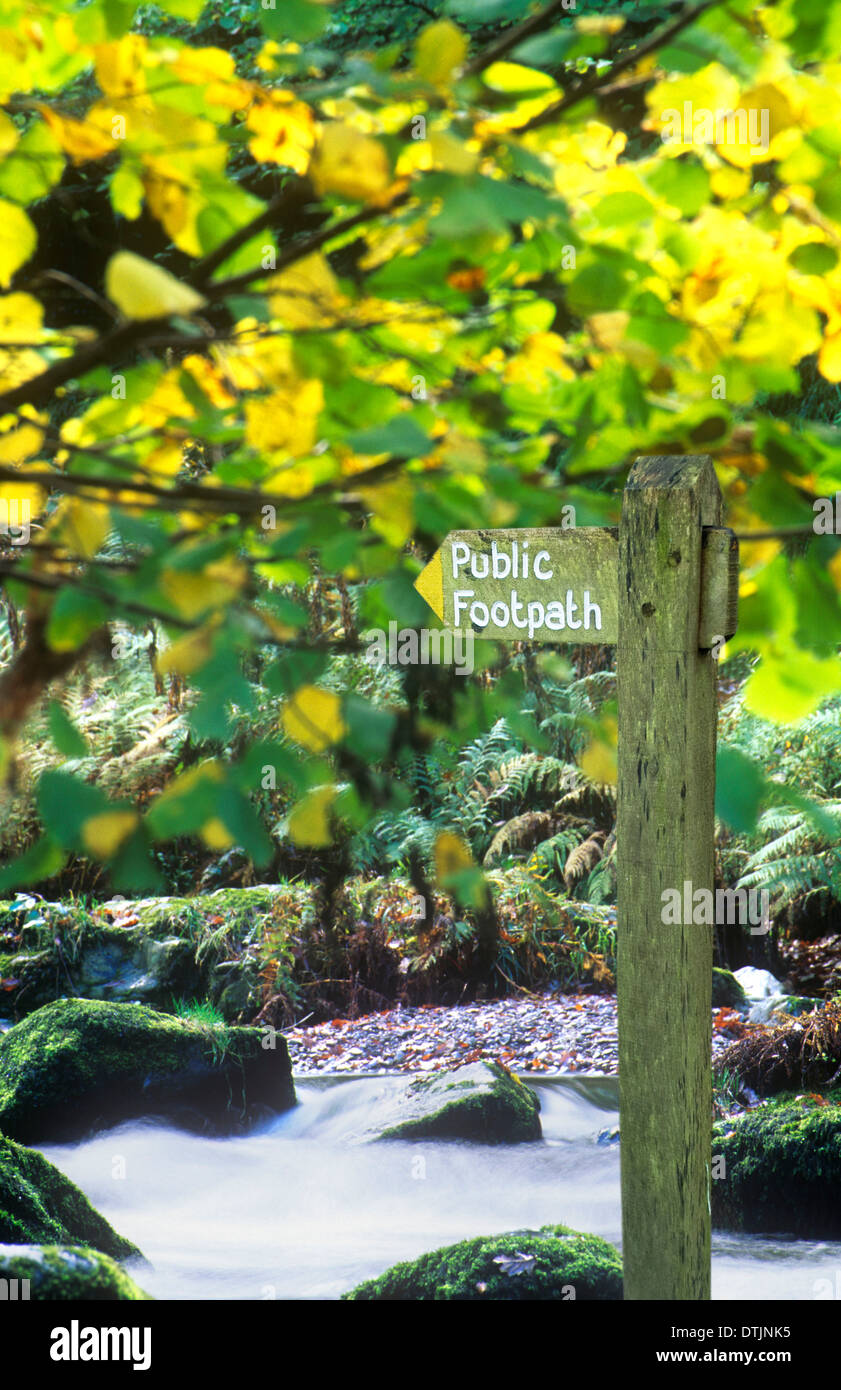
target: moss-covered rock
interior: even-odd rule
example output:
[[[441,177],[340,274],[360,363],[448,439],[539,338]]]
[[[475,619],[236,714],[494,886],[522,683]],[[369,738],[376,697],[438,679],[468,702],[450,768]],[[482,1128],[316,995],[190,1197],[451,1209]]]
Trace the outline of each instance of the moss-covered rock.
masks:
[[[5,959],[0,977],[12,978],[17,984],[0,995],[0,1009],[8,1016],[21,1016],[69,994],[85,998],[144,1003],[154,1007],[169,1007],[175,997],[200,995],[203,973],[195,958],[195,946],[190,941],[173,936],[156,939],[139,926],[123,928],[85,922],[75,931],[66,925],[56,928],[40,922],[23,927],[18,953]]]
[[[134,1245],[117,1234],[77,1187],[41,1154],[0,1135],[0,1243],[69,1244],[90,1246],[106,1255],[121,1259],[140,1254]]]
[[[715,1125],[713,1140],[714,1172],[723,1165],[723,1171],[711,1185],[712,1217],[716,1227],[753,1233],[788,1233],[805,1238],[841,1239],[841,1105],[836,1097],[785,1096],[734,1121],[720,1121]]]
[[[342,1297],[348,1300],[417,1301],[523,1301],[622,1300],[622,1261],[615,1247],[599,1237],[570,1230],[563,1226],[546,1226],[537,1231],[527,1230],[466,1240],[394,1266],[377,1278],[364,1282]]]
[[[724,1007],[739,1008],[746,1007],[749,1002],[740,983],[730,971],[714,967],[712,986],[712,1005],[716,1008]]]
[[[538,1140],[542,1135],[539,1117],[540,1104],[536,1095],[500,1063],[477,1062],[409,1081],[376,1104],[364,1138],[393,1140],[458,1139],[484,1143],[514,1143]]]
[[[160,1115],[197,1131],[229,1133],[245,1130],[262,1112],[285,1110],[296,1103],[285,1039],[274,1034],[274,1047],[263,1047],[267,1035],[258,1028],[211,1026],[163,1015],[141,1005],[64,999],[36,1011],[0,1037],[0,1131],[23,1142],[60,1141],[79,1138],[126,1119]]]
[[[17,1280],[16,1294],[18,1299],[49,1301],[139,1301],[151,1299],[111,1258],[91,1248],[0,1244],[0,1282]]]
[[[274,910],[280,911],[280,887],[264,886],[255,888],[223,890],[190,898],[154,898],[123,906],[123,926],[104,919],[118,910],[112,905],[88,911],[74,903],[42,903],[26,898],[0,914],[0,978],[16,982],[0,991],[0,1016],[19,1018],[61,997],[76,997],[140,1003],[167,1010],[177,998],[200,998],[208,994],[229,1022],[252,1017],[262,1003],[258,941]]]

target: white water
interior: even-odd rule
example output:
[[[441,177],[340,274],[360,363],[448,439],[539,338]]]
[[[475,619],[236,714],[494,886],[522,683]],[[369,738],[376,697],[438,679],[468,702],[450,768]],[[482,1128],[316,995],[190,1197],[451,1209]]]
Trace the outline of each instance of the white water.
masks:
[[[466,1237],[561,1222],[620,1244],[619,1145],[596,1145],[597,1131],[617,1123],[616,1082],[601,1078],[527,1079],[540,1096],[545,1143],[494,1147],[456,1143],[353,1143],[376,1096],[401,1083],[401,1078],[310,1078],[296,1083],[300,1106],[245,1137],[213,1140],[146,1123],[124,1125],[83,1144],[47,1147],[42,1151],[82,1189],[119,1232],[136,1243],[151,1263],[132,1269],[140,1285],[159,1299],[331,1299],[396,1262]],[[841,1244],[714,1234],[713,1298],[812,1300],[818,1279],[830,1280],[836,1297],[841,1296]]]

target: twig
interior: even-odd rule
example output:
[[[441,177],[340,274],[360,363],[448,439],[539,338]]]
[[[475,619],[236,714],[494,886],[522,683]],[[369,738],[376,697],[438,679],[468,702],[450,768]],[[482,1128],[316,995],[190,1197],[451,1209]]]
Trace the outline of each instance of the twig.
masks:
[[[648,39],[614,60],[607,69],[600,73],[596,71],[552,105],[546,108],[512,133],[518,136],[555,121],[559,116],[582,100],[600,90],[609,83],[613,83],[617,74],[635,66],[642,58],[656,51],[692,23],[707,10],[721,4],[724,0],[703,0],[699,4],[687,10]]]
[[[463,76],[476,75],[509,52],[521,42],[532,35],[541,32],[558,16],[564,13],[569,13],[568,0],[552,0],[544,10],[528,18],[510,30],[506,31],[494,42],[490,44],[467,63],[463,70]]]

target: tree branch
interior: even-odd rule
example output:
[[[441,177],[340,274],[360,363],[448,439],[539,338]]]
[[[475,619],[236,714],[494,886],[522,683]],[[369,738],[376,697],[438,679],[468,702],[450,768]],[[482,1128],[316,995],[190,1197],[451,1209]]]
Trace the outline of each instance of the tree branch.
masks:
[[[707,10],[721,4],[724,0],[702,0],[702,2],[684,11],[674,20],[639,45],[618,57],[602,72],[595,71],[552,105],[546,108],[511,134],[518,136],[551,123],[567,110],[615,81],[617,74],[635,66],[642,58],[654,52],[690,25]]]
[[[461,75],[466,76],[476,75],[501,58],[526,39],[548,27],[557,16],[570,13],[569,5],[562,0],[552,0],[546,8],[507,31],[477,54],[465,66]]]
[[[130,319],[28,380],[0,394],[0,415],[16,410],[25,403],[43,407],[53,398],[56,388],[104,363],[116,365],[130,348],[142,349],[148,337],[162,333],[169,321],[169,314],[153,319]],[[273,271],[260,267],[209,285],[203,291],[208,302],[216,302],[228,295],[289,267],[322,247],[332,239],[387,214],[408,200],[410,193],[405,189],[384,205],[368,206],[345,218],[318,230],[280,255]],[[246,227],[242,228],[200,263],[207,268],[207,262],[222,252],[224,260],[231,254],[230,243],[235,249],[253,234],[254,224],[262,224],[262,213]]]

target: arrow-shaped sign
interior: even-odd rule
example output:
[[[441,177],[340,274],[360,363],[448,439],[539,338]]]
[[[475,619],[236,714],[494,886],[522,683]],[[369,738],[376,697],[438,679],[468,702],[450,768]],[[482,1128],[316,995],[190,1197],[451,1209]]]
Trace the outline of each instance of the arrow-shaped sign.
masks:
[[[585,527],[452,531],[415,581],[415,587],[445,627],[455,630],[469,629],[490,640],[528,640],[536,642],[615,645],[618,641],[618,527]],[[703,527],[701,587],[699,610],[699,648],[712,648],[717,637],[731,637],[736,627],[737,548],[734,534],[725,528]]]

